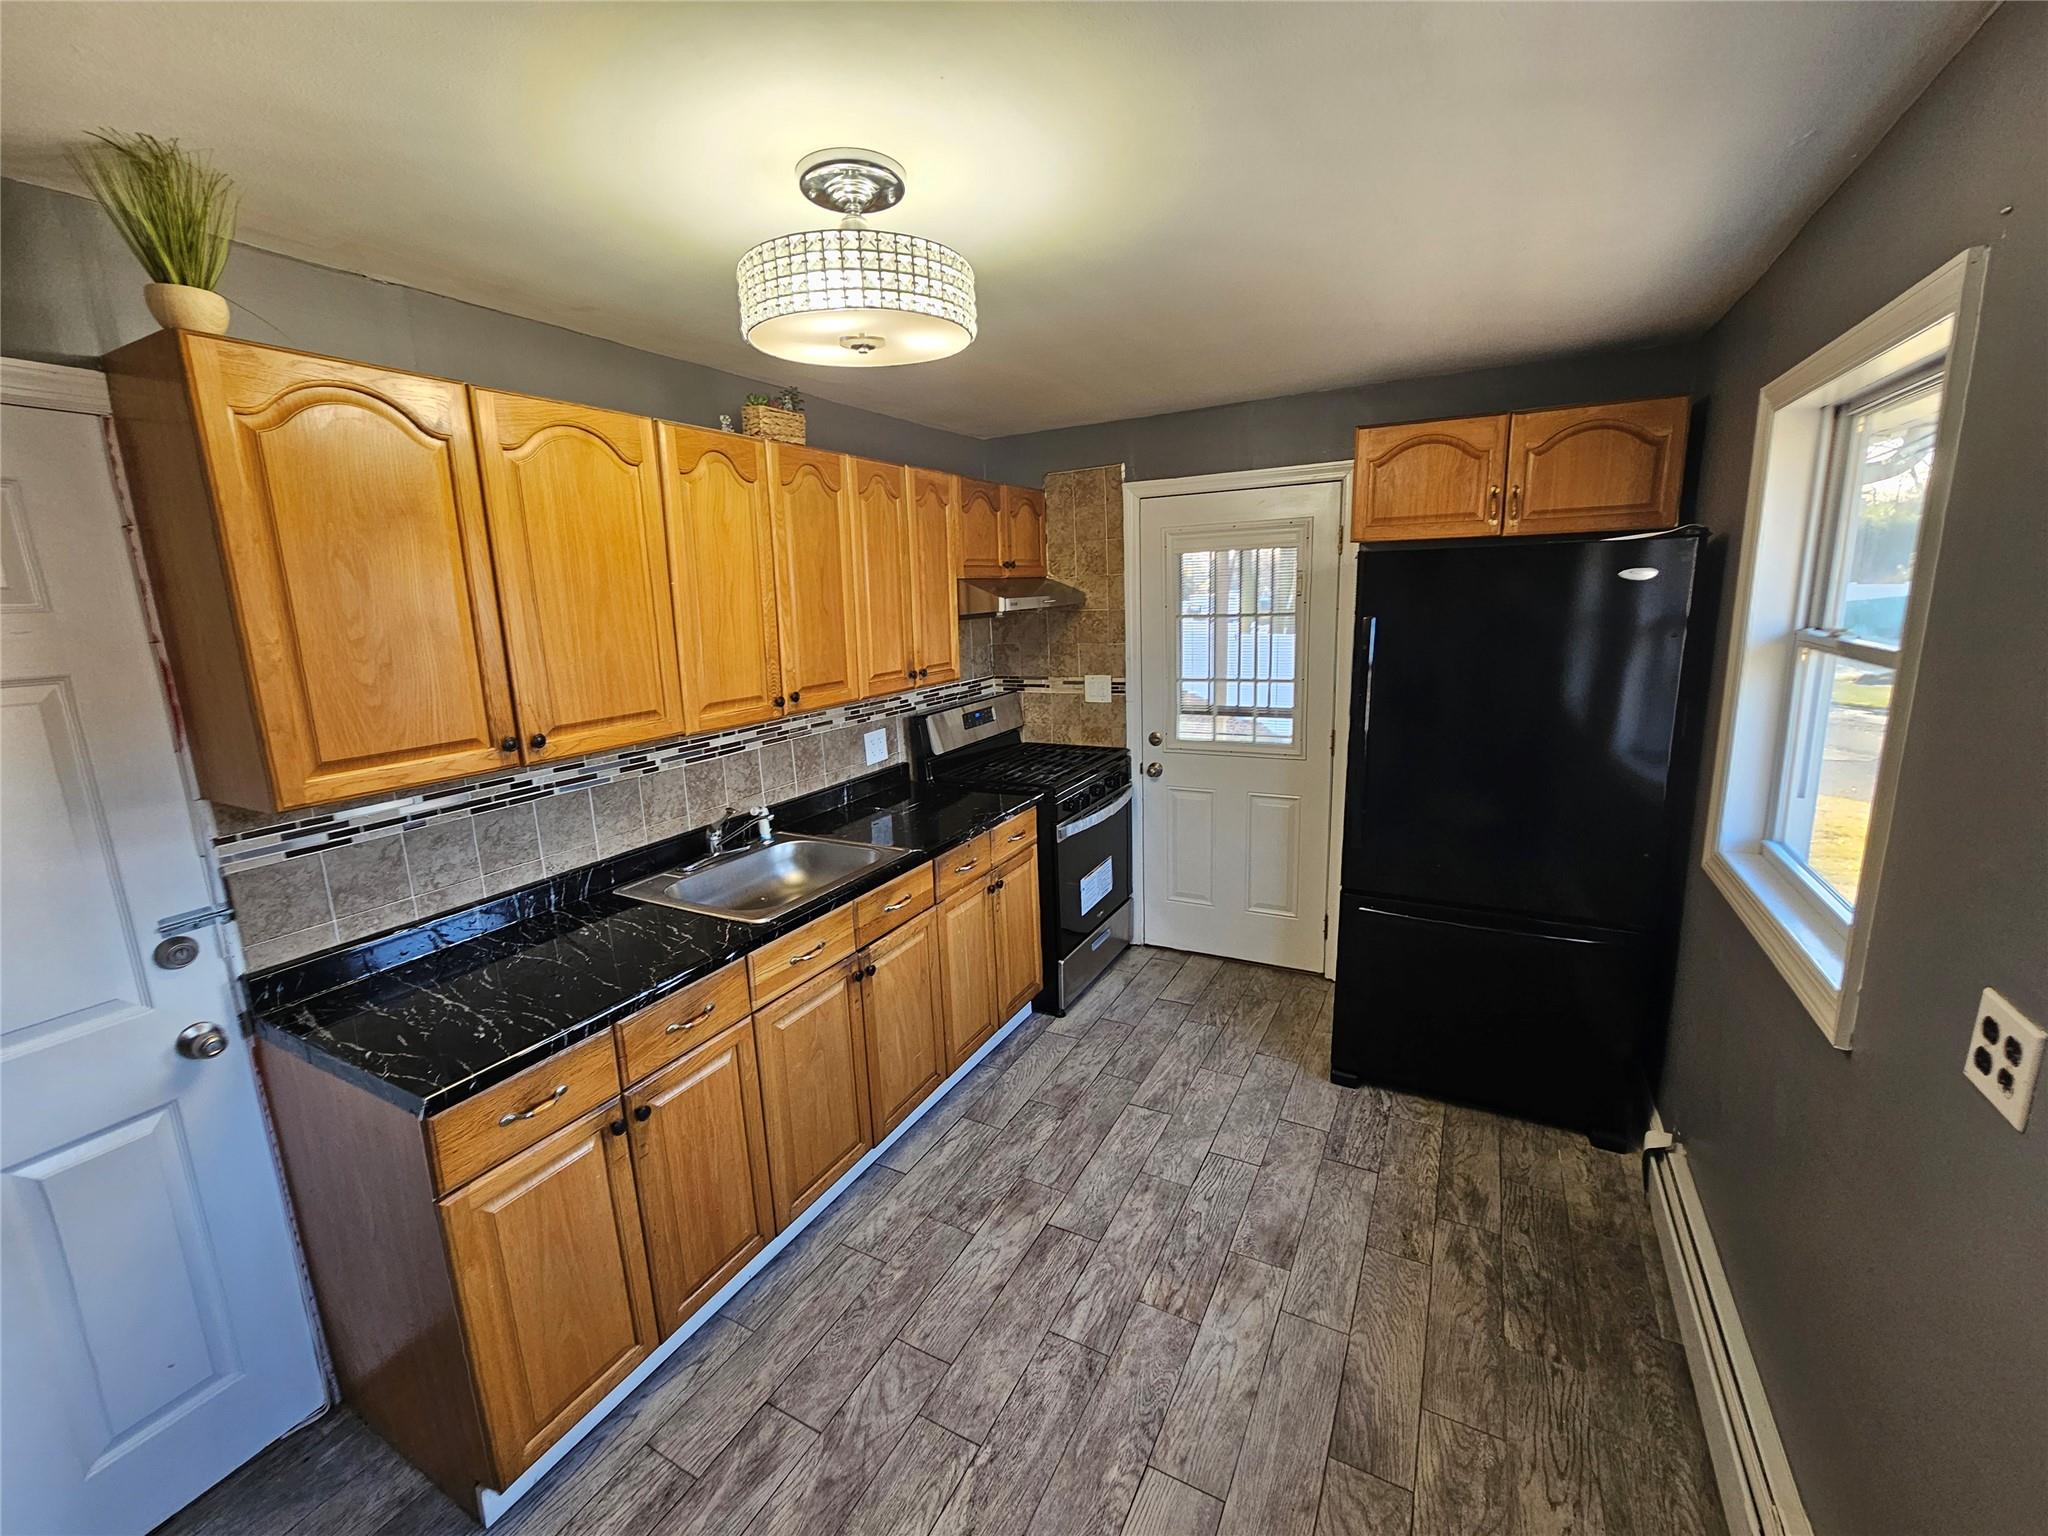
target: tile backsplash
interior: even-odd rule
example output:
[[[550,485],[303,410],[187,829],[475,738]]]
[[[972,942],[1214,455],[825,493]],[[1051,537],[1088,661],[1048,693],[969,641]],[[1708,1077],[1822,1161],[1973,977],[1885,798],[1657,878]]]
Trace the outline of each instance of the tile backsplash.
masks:
[[[551,874],[710,824],[732,807],[788,799],[868,774],[863,737],[876,728],[887,733],[886,764],[904,761],[906,720],[914,713],[1003,691],[1012,684],[987,676],[993,658],[992,619],[962,621],[963,681],[715,735],[686,738],[351,805],[266,815],[215,805],[213,850],[235,911],[246,971],[258,970],[376,932],[468,905]]]
[[[1094,745],[1125,745],[1123,690],[1125,633],[1122,466],[1111,465],[1051,473],[1044,478],[1049,575],[1081,589],[1087,596],[1083,608],[1004,616],[996,621],[994,670],[1007,677],[1029,680],[1023,700],[1026,739]],[[1109,704],[1090,704],[1082,697],[1081,680],[1087,673],[1110,674],[1116,696]]]

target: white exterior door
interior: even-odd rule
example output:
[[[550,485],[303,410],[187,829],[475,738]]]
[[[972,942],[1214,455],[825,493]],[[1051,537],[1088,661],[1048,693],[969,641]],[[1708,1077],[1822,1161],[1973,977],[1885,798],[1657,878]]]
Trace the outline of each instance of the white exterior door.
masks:
[[[0,1352],[5,1356],[0,1527],[35,1533],[144,1533],[322,1405],[325,1392],[247,1046],[236,1027],[226,964],[211,930],[198,933],[199,955],[179,969],[154,962],[158,918],[209,905],[209,889],[123,534],[98,417],[7,405],[0,427],[0,977]],[[226,1050],[209,1060],[179,1054],[179,1031],[202,1021],[222,1026]]]
[[[1146,943],[1308,970],[1324,967],[1342,482],[1322,479],[1311,483],[1141,496],[1138,517],[1141,722],[1144,926]]]

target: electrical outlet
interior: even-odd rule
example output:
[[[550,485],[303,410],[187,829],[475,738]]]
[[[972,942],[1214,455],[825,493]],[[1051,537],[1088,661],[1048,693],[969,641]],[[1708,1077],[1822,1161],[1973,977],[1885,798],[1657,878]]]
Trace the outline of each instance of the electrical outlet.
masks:
[[[1974,1020],[1963,1072],[2017,1130],[2025,1128],[2048,1032],[2025,1016],[1993,988],[1985,988]]]
[[[866,732],[863,737],[864,754],[866,765],[876,765],[882,763],[888,755],[888,738],[886,729],[874,729]]]

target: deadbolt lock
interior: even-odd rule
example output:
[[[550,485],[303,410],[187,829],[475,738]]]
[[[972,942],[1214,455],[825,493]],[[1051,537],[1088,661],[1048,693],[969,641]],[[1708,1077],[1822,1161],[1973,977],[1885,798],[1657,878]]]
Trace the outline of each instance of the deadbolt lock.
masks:
[[[199,944],[192,938],[185,935],[176,935],[162,940],[153,948],[152,955],[154,962],[158,967],[169,970],[181,969],[193,962],[199,956]]]

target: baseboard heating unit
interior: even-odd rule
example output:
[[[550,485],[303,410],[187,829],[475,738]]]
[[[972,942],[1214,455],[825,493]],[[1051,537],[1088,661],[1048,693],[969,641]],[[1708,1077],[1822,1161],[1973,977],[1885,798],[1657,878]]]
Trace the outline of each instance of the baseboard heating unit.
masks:
[[[1652,1214],[1727,1522],[1733,1536],[1813,1536],[1698,1195],[1685,1151],[1657,1120],[1646,1140],[1645,1163]]]

